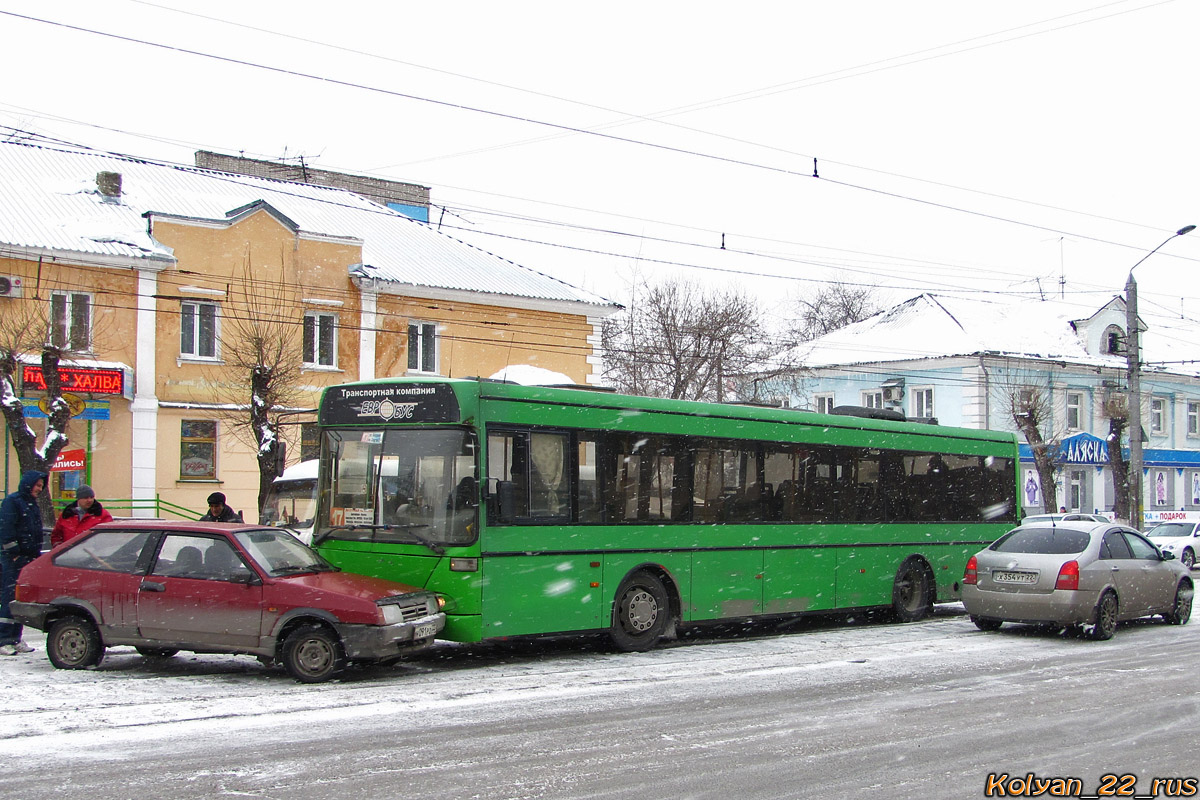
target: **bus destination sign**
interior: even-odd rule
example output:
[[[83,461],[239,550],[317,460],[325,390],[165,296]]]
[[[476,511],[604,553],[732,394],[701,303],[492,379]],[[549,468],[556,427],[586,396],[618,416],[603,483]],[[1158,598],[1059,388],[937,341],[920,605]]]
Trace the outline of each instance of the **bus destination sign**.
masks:
[[[461,421],[457,399],[451,387],[444,384],[378,383],[331,387],[324,393],[319,418],[322,425],[394,424]]]

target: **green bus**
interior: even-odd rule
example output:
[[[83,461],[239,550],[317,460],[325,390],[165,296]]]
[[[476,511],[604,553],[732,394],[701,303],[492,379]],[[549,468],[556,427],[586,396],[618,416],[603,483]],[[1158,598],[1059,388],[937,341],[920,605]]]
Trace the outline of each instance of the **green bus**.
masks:
[[[1013,434],[906,421],[896,412],[818,414],[787,409],[635,397],[584,387],[539,387],[482,379],[404,378],[328,387],[320,404],[321,450],[314,540],[323,556],[348,571],[401,581],[436,591],[446,604],[445,639],[470,643],[496,637],[607,630],[618,649],[636,652],[674,635],[679,623],[888,607],[903,621],[921,619],[936,602],[956,599],[967,558],[1017,523],[1017,441]]]

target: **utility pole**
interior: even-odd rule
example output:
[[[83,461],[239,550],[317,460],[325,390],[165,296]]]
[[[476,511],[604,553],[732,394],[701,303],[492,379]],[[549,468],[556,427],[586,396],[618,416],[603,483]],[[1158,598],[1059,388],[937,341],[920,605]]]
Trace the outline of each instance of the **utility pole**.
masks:
[[[1141,531],[1143,524],[1143,466],[1141,394],[1140,389],[1140,334],[1137,309],[1137,284],[1133,274],[1133,270],[1174,238],[1189,233],[1195,229],[1196,225],[1188,225],[1178,230],[1131,267],[1125,288],[1127,344],[1128,401],[1130,454],[1127,477],[1127,490],[1129,494],[1130,525]]]

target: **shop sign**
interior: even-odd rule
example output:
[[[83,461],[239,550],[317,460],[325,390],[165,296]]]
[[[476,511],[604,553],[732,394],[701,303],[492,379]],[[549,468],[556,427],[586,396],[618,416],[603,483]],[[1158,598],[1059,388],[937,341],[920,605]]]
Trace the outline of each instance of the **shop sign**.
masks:
[[[1060,455],[1063,462],[1071,464],[1108,464],[1108,446],[1106,441],[1085,432],[1062,440]]]
[[[117,368],[99,368],[59,367],[58,370],[64,391],[99,394],[123,395],[125,390],[125,370]],[[22,378],[25,388],[46,391],[46,385],[41,365],[25,364],[22,371]]]
[[[83,409],[77,414],[72,414],[75,419],[105,421],[110,419],[110,401],[104,401],[88,400],[83,402]],[[44,418],[49,415],[41,408],[45,403],[45,398],[21,398],[26,418],[32,419],[37,418]],[[72,412],[76,410],[73,405]]]
[[[76,471],[85,469],[86,465],[86,451],[80,447],[80,449],[66,450],[60,452],[56,460],[50,467],[50,472]]]

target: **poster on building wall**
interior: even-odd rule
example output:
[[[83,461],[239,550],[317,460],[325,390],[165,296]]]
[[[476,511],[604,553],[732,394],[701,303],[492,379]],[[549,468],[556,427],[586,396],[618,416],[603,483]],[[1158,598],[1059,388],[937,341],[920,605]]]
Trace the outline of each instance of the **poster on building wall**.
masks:
[[[1155,504],[1160,506],[1167,505],[1167,480],[1165,471],[1156,471],[1154,480]]]
[[[1041,506],[1041,492],[1040,483],[1035,470],[1026,470],[1023,488],[1024,504],[1026,508],[1031,508]]]
[[[1200,472],[1192,472],[1191,491],[1191,505],[1200,505]]]

